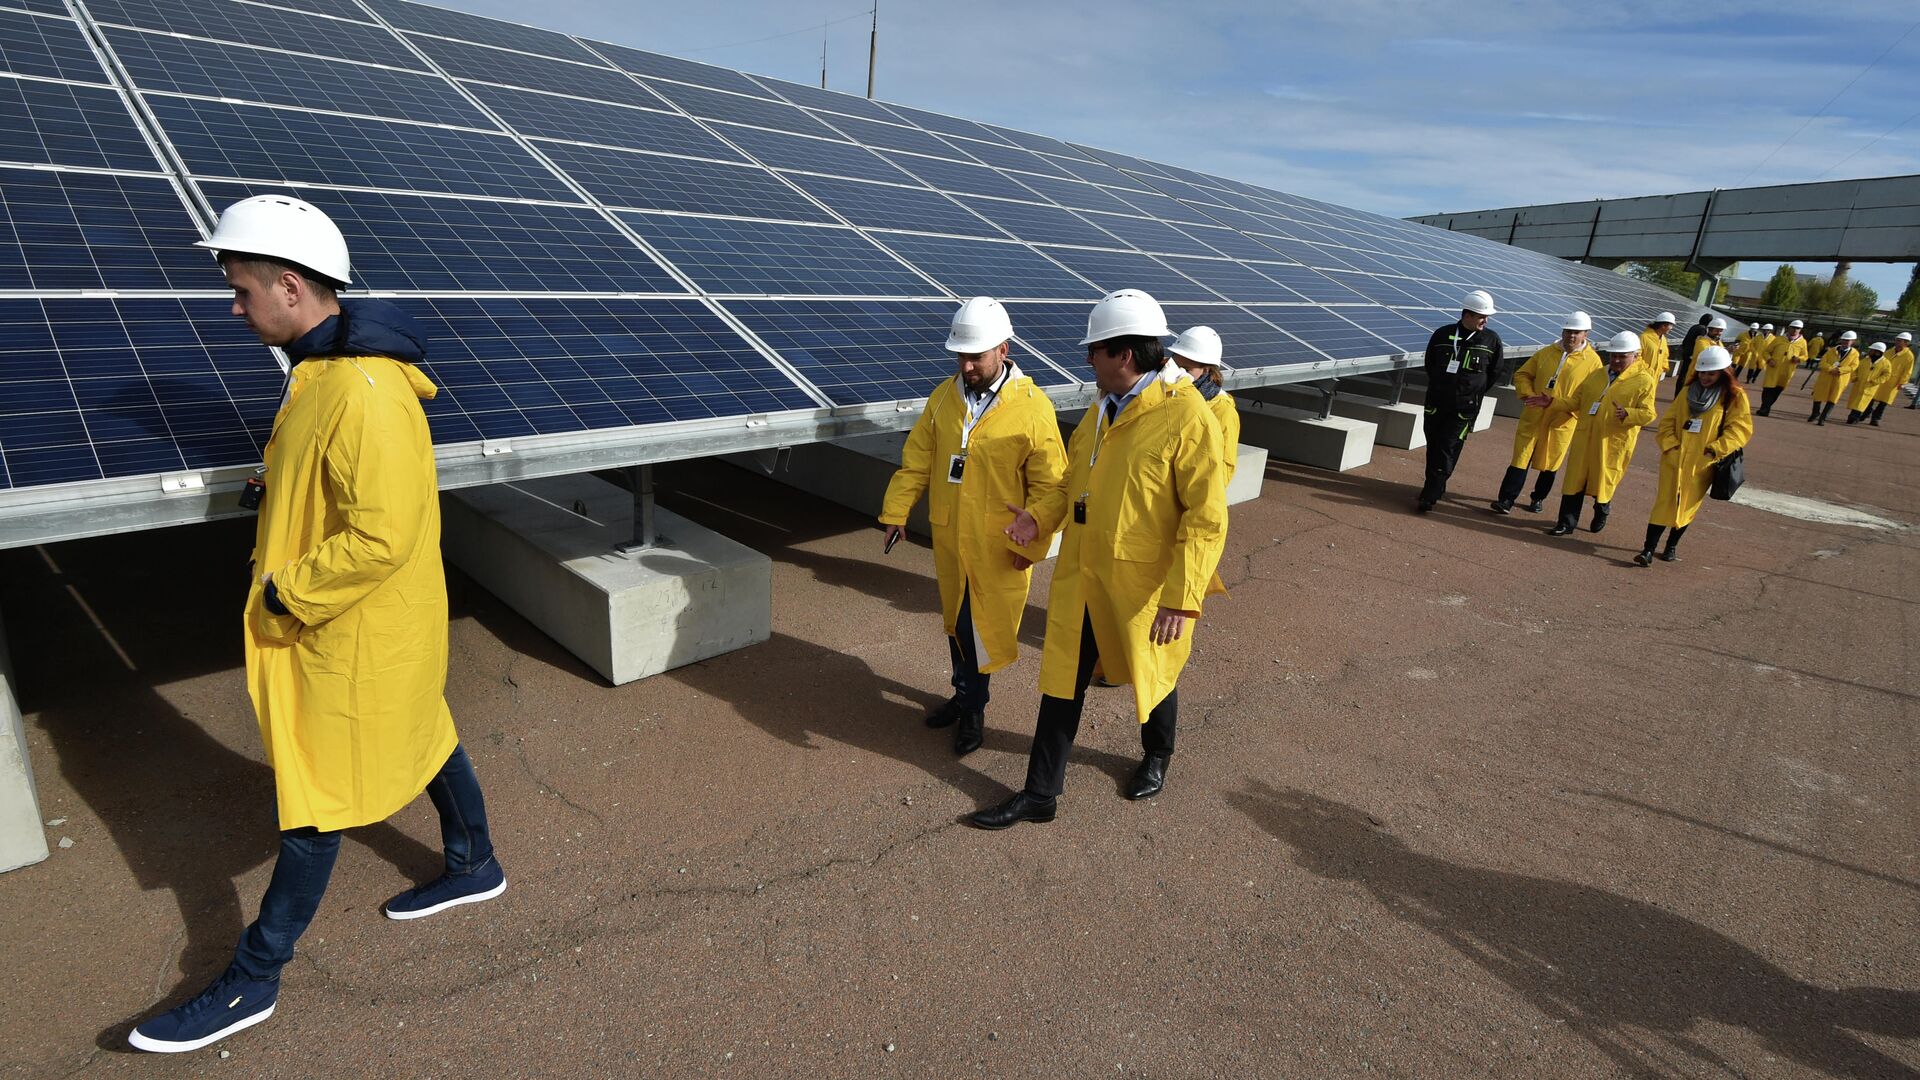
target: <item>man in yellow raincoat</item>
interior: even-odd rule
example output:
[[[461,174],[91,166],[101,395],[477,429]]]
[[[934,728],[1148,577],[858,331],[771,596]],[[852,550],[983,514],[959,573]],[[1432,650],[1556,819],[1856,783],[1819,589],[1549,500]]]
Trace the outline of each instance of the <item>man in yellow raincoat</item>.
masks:
[[[1856,331],[1849,330],[1839,335],[1834,345],[1821,357],[1813,391],[1813,409],[1808,421],[1823,426],[1835,403],[1840,400],[1860,363],[1860,355],[1855,346],[1857,335]]]
[[[1761,407],[1754,413],[1758,416],[1768,416],[1773,404],[1788,385],[1794,371],[1808,359],[1808,343],[1802,336],[1804,323],[1800,320],[1793,320],[1787,327],[1784,335],[1773,338],[1767,362],[1767,376],[1763,386]]]
[[[350,261],[343,235],[320,210],[297,199],[272,194],[243,200],[225,211],[212,238],[198,245],[216,250],[235,296],[233,309],[266,344],[283,348],[294,364],[259,475],[253,581],[244,615],[248,684],[275,779],[281,836],[278,859],[257,920],[244,931],[229,969],[192,1001],[137,1026],[128,1040],[141,1050],[188,1052],[267,1019],[275,1009],[281,971],[320,903],[337,855],[342,830],[384,820],[426,790],[440,814],[447,872],[430,884],[395,895],[383,908],[391,919],[411,919],[500,895],[506,883],[491,845],[482,794],[443,697],[447,659],[447,611],[434,459],[421,399],[436,392],[415,364],[424,356],[424,339],[409,315],[382,301],[338,302],[335,291],[350,282]]]
[[[1219,334],[1208,326],[1195,326],[1183,332],[1168,349],[1171,358],[1192,380],[1220,427],[1222,436],[1222,485],[1229,485],[1237,468],[1238,439],[1241,424],[1234,399],[1224,389],[1221,379],[1223,349]]]
[[[1730,350],[1734,361],[1733,371],[1736,378],[1743,375],[1758,361],[1754,354],[1755,346],[1761,343],[1763,339],[1761,323],[1751,323],[1748,328],[1737,336]]]
[[[1693,372],[1659,422],[1658,437],[1662,453],[1656,498],[1643,546],[1634,561],[1641,566],[1650,566],[1666,528],[1674,530],[1658,557],[1666,562],[1678,562],[1677,545],[1707,497],[1717,465],[1749,442],[1753,433],[1750,403],[1742,386],[1731,377],[1731,357],[1724,348],[1712,347],[1701,352]]]
[[[1867,418],[1874,400],[1882,386],[1891,375],[1891,364],[1886,357],[1886,345],[1882,342],[1874,342],[1869,346],[1856,371],[1849,400],[1849,413],[1846,419],[1847,425],[1853,425]]]
[[[899,539],[914,504],[927,492],[938,583],[952,666],[953,696],[925,719],[929,728],[956,726],[953,749],[964,756],[981,746],[991,675],[1016,661],[1019,629],[1028,599],[1032,564],[1045,558],[1050,537],[1015,546],[1002,534],[1018,508],[1027,506],[1036,491],[1056,487],[1064,473],[1065,455],[1055,411],[1049,398],[1007,356],[1013,331],[1005,307],[992,297],[967,299],[954,315],[946,348],[957,355],[958,372],[933,389],[907,440],[900,468],[889,483],[880,517],[889,547]]]
[[[1148,798],[1162,790],[1177,723],[1177,683],[1192,646],[1188,624],[1198,617],[1223,548],[1227,518],[1218,425],[1191,381],[1166,366],[1160,339],[1170,334],[1161,305],[1139,290],[1109,292],[1090,314],[1085,344],[1100,394],[1071,437],[1067,480],[1037,500],[1008,527],[1011,540],[1030,544],[1065,524],[1051,591],[1040,687],[1042,696],[1024,789],[1002,803],[969,816],[976,828],[1003,829],[1023,821],[1052,821],[1095,662],[1116,683],[1131,685],[1144,755],[1126,790],[1129,798]]]
[[[1540,349],[1513,374],[1515,391],[1525,406],[1516,427],[1512,460],[1490,509],[1501,516],[1510,513],[1524,485],[1529,467],[1539,470],[1526,510],[1539,514],[1567,454],[1573,434],[1575,417],[1565,408],[1554,409],[1555,404],[1569,402],[1579,385],[1602,364],[1598,355],[1587,342],[1592,320],[1585,311],[1574,311],[1563,322],[1560,342]]]
[[[1590,532],[1600,533],[1606,525],[1613,496],[1631,460],[1640,431],[1655,419],[1656,382],[1647,368],[1638,363],[1641,342],[1637,334],[1622,331],[1608,343],[1605,366],[1589,374],[1566,405],[1556,402],[1554,408],[1572,412],[1577,422],[1567,465],[1567,475],[1557,521],[1549,535],[1562,536],[1575,532],[1586,496],[1596,499]]]
[[[1893,347],[1887,354],[1889,372],[1876,394],[1871,409],[1870,424],[1878,427],[1888,405],[1895,401],[1901,388],[1913,379],[1916,359],[1912,344],[1912,332],[1902,331],[1895,340]]]
[[[1675,325],[1676,318],[1672,312],[1663,311],[1652,320],[1640,334],[1641,342],[1640,362],[1654,377],[1656,386],[1669,375],[1671,349],[1668,337]]]

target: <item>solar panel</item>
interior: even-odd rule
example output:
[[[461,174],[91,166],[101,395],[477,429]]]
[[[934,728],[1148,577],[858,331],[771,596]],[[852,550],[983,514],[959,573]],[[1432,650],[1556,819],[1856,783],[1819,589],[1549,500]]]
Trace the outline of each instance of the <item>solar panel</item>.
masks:
[[[514,51],[414,35],[410,40],[446,72],[454,77],[564,94],[601,101],[658,108],[669,108],[662,98],[626,74],[609,68],[540,57]]]
[[[657,214],[623,213],[621,218],[701,288],[712,294],[881,296],[936,294],[936,287],[852,229],[835,226],[810,226],[776,222]]]
[[[1062,180],[1030,175],[1021,177],[1021,184],[1056,204],[1070,209],[1112,213],[1120,215],[1132,215],[1138,213],[1132,206],[1122,201],[1106,189],[1089,183]]]
[[[1249,263],[1252,269],[1298,293],[1308,301],[1325,304],[1365,303],[1367,298],[1337,282],[1327,275],[1304,266],[1269,263]]]
[[[1182,233],[1204,244],[1207,248],[1242,260],[1271,261],[1279,257],[1275,251],[1253,238],[1233,229],[1203,225],[1181,224],[1175,227]]]
[[[157,30],[241,44],[383,64],[401,68],[420,70],[420,60],[394,34],[380,27],[307,14],[264,5],[213,0],[89,0],[84,5],[98,22]]]
[[[1409,315],[1382,307],[1358,307],[1339,311],[1341,315],[1405,350],[1418,351],[1424,350],[1433,330],[1442,320],[1438,320],[1432,325],[1424,325]]]
[[[1059,299],[1084,297],[1095,300],[1104,292],[1024,244],[904,233],[875,232],[872,237],[960,296],[989,295],[1004,298]]]
[[[1158,299],[1168,301],[1215,301],[1223,299],[1213,291],[1173,270],[1166,264],[1146,255],[1133,252],[1103,251],[1047,246],[1045,253],[1094,283],[1104,292],[1124,288],[1142,289]]]
[[[1202,224],[1210,223],[1214,220],[1207,212],[1167,196],[1122,189],[1113,193],[1137,212],[1163,221]]]
[[[792,181],[853,224],[867,227],[931,232],[995,238],[999,233],[985,221],[945,196],[925,188],[913,188],[813,176],[793,176]]]
[[[966,160],[955,147],[923,131],[887,123],[874,122],[847,116],[828,115],[816,117],[829,123],[846,137],[870,148],[901,151],[951,159]]]
[[[883,107],[868,99],[825,89],[756,75],[755,81],[782,98],[797,105],[840,113],[871,120],[891,122],[897,119]]]
[[[653,82],[652,87],[690,115],[706,119],[721,120],[830,139],[839,137],[836,133],[804,110],[782,102],[673,83]]]
[[[9,169],[0,170],[0,289],[179,289],[223,289],[224,280],[207,253],[190,246],[202,236],[172,182],[158,177]]]
[[[1221,335],[1223,343],[1223,361],[1230,370],[1245,371],[1320,362],[1329,358],[1279,326],[1291,309],[1266,309],[1219,305],[1188,305],[1168,309],[1170,324],[1177,333],[1196,325],[1209,326]]]
[[[1305,306],[1274,309],[1267,319],[1282,329],[1312,344],[1317,349],[1336,359],[1381,355],[1397,351],[1397,347],[1390,341],[1368,331],[1336,314],[1333,309]]]
[[[0,70],[31,76],[100,83],[107,82],[105,73],[76,23],[66,18],[52,18],[0,9]]]
[[[1265,276],[1247,264],[1220,258],[1195,258],[1175,256],[1162,256],[1161,261],[1188,277],[1197,281],[1228,299],[1238,303],[1285,303],[1298,302],[1302,299],[1296,292]]]
[[[1091,224],[1088,219],[1056,206],[999,200],[962,195],[959,200],[973,211],[1017,238],[1031,242],[1114,248],[1124,248],[1124,242]]]
[[[128,170],[155,170],[160,166],[119,93],[109,88],[15,79],[0,79],[0,162],[8,162]]]
[[[401,0],[368,0],[368,5],[383,19],[396,28],[563,59],[592,63],[602,62],[593,53],[564,34]]]
[[[884,103],[886,108],[900,117],[907,124],[944,135],[954,135],[989,142],[1005,142],[1002,138],[984,126],[976,122],[891,103]]]
[[[750,166],[738,166],[647,153],[555,143],[541,143],[540,150],[593,195],[612,207],[714,213],[804,221],[825,221],[831,218],[767,172]]]
[[[837,176],[905,184],[918,183],[915,179],[872,152],[846,142],[792,135],[781,132],[729,124],[715,124],[715,131],[768,167],[821,173]]]
[[[466,89],[515,130],[530,137],[557,139],[727,161],[746,162],[746,155],[720,141],[698,124],[677,114],[496,86],[475,84]]]
[[[1023,149],[955,137],[951,137],[944,140],[972,158],[997,168],[1067,179],[1073,178],[1071,174],[1039,154]]]
[[[595,42],[590,47],[614,66],[635,74],[672,80],[698,86],[769,98],[776,96],[743,73],[697,62],[639,50],[615,44]]]
[[[1101,229],[1118,237],[1139,250],[1154,254],[1182,254],[1208,256],[1218,255],[1218,252],[1164,221],[1134,217],[1089,212],[1085,215],[1086,219]]]
[[[1090,380],[1092,372],[1086,361],[1086,348],[1078,343],[1086,329],[1092,303],[1011,302],[1006,305],[1017,339],[1068,373]]]
[[[944,191],[1016,199],[1034,199],[1032,193],[1004,174],[990,168],[943,159],[885,152],[883,156],[931,187]]]

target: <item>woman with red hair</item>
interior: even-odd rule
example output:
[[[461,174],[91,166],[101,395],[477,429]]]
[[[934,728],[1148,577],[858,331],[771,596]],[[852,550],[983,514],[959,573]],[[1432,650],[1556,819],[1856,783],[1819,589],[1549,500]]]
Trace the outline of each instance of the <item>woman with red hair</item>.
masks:
[[[1662,451],[1659,486],[1644,544],[1634,561],[1641,566],[1650,566],[1664,530],[1674,529],[1659,557],[1664,561],[1677,561],[1677,545],[1707,496],[1717,465],[1749,442],[1753,431],[1751,406],[1743,387],[1728,374],[1733,362],[1727,350],[1718,346],[1704,349],[1658,425],[1658,441]]]

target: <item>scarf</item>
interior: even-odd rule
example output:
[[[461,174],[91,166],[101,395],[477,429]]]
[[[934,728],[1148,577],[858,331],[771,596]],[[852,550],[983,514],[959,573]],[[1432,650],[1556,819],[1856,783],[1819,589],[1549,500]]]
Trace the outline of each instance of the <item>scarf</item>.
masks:
[[[1719,401],[1722,395],[1722,387],[1717,384],[1710,388],[1704,386],[1696,380],[1689,384],[1686,398],[1690,417],[1696,417],[1713,408]]]
[[[1195,385],[1204,400],[1210,402],[1222,392],[1223,388],[1222,384],[1214,378],[1208,378],[1203,382],[1195,380]]]

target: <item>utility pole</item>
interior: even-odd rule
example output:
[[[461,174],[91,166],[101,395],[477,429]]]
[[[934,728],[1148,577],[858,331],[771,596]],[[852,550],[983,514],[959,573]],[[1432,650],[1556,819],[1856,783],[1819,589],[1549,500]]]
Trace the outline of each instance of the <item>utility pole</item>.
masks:
[[[870,36],[869,73],[866,98],[872,99],[874,95],[874,85],[875,67],[877,52],[877,20],[878,0],[874,0],[874,6],[872,10],[872,20]]]

